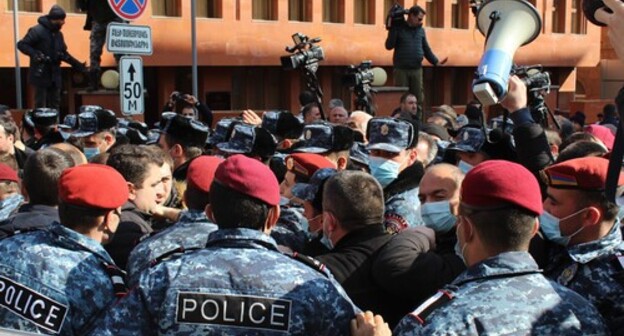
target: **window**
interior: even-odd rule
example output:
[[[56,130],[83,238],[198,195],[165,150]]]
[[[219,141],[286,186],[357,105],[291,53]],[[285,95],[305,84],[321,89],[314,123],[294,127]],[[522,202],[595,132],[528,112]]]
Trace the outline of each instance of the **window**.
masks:
[[[581,0],[572,0],[571,27],[571,33],[576,34],[587,34],[587,21],[583,13]]]
[[[42,12],[40,0],[18,0],[18,11],[31,12]],[[7,4],[8,4],[7,8],[9,11],[13,11],[13,0],[7,0]]]
[[[425,10],[427,14],[425,21],[427,27],[439,28],[443,27],[444,21],[443,23],[444,15],[444,5],[442,1],[438,0],[427,0],[426,4],[426,8]]]
[[[338,23],[345,23],[345,11],[344,0],[323,0],[323,22]]]
[[[452,3],[452,28],[461,29],[469,29],[469,20],[471,13],[469,4],[469,0],[452,0],[451,5]]]
[[[152,11],[154,16],[181,16],[181,11],[180,4],[178,0],[152,0]]]
[[[73,0],[56,0],[57,4],[63,8],[67,13],[80,13],[77,6],[77,1]]]
[[[252,19],[259,20],[273,20],[271,21],[277,20],[278,13],[277,12],[277,0],[253,0],[252,7]]]
[[[361,24],[375,24],[375,0],[354,0],[354,23]]]
[[[312,22],[312,0],[289,0],[289,5],[288,10],[289,20],[293,21]]]
[[[552,31],[554,33],[565,33],[565,0],[553,0],[552,15],[552,24],[553,22]]]
[[[196,11],[197,17],[214,18],[222,18],[222,0],[201,0],[196,2],[197,6]]]

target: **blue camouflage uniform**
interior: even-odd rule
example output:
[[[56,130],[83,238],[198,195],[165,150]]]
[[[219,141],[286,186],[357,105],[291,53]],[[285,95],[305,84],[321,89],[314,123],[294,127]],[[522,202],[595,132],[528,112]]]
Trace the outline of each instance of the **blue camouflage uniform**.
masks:
[[[548,280],[541,274],[536,263],[527,252],[507,252],[487,259],[469,268],[461,274],[454,281],[401,320],[393,335],[580,335],[609,335],[597,310],[588,302],[575,292]]]
[[[175,224],[142,241],[132,251],[128,259],[127,269],[128,275],[128,286],[132,287],[138,282],[138,278],[141,272],[148,268],[152,262],[156,262],[160,258],[166,257],[167,254],[177,252],[181,253],[189,249],[196,249],[203,248],[208,240],[209,234],[218,229],[217,225],[211,223],[203,211],[195,210],[182,211],[179,221]]]
[[[420,201],[418,197],[419,188],[413,188],[392,196],[385,201],[384,224],[388,232],[395,233],[409,227],[424,225],[420,213]]]
[[[18,211],[19,206],[23,203],[24,197],[20,194],[14,194],[1,201],[0,202],[0,220],[4,220],[6,219]]]
[[[320,272],[279,252],[273,239],[257,230],[247,229],[224,229],[213,232],[210,236],[206,249],[195,251],[164,261],[141,274],[139,284],[108,313],[100,330],[95,330],[94,335],[245,335],[255,334],[278,335],[345,335],[349,333],[349,323],[358,310],[329,274]]]
[[[91,329],[97,317],[116,301],[114,281],[119,282],[106,269],[114,266],[113,261],[100,243],[55,222],[49,229],[23,233],[0,240],[0,327],[26,331],[68,335],[83,335]]]
[[[302,251],[306,242],[308,241],[309,237],[307,230],[307,220],[303,215],[303,207],[292,205],[280,206],[280,216],[276,225],[271,232],[271,237],[275,240],[278,245],[286,246],[293,251]]]
[[[610,232],[604,237],[598,240],[569,247],[557,255],[545,270],[545,275],[558,283],[577,292],[590,301],[602,315],[613,334],[621,334],[624,330],[624,255],[624,245],[619,221],[616,222]]]

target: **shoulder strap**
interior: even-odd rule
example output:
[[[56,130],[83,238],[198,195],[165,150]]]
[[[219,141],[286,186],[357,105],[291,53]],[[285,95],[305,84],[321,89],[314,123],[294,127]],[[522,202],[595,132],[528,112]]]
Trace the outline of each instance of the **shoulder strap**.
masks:
[[[149,261],[149,266],[150,268],[155,266],[164,261],[170,259],[174,256],[187,253],[193,251],[201,249],[199,248],[185,248],[181,246],[176,247],[176,248],[166,252],[154,258]]]
[[[300,262],[309,267],[324,275],[325,277],[329,277],[328,271],[325,265],[319,261],[309,256],[301,254],[297,252],[290,253],[282,253],[299,262]]]
[[[411,313],[409,315],[417,321],[420,325],[424,325],[427,318],[430,314],[438,308],[450,301],[454,298],[454,294],[447,290],[439,290],[436,294],[431,297],[424,302],[415,310]]]

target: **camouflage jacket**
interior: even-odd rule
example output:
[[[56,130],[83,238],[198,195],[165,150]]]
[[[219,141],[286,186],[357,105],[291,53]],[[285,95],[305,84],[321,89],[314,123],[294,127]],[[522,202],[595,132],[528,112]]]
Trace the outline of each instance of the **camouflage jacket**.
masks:
[[[487,259],[469,268],[461,274],[449,285],[425,302],[413,312],[404,317],[394,331],[394,335],[581,335],[607,335],[608,333],[598,312],[589,302],[576,293],[562,286],[548,280],[541,274],[536,263],[527,252],[507,252]]]

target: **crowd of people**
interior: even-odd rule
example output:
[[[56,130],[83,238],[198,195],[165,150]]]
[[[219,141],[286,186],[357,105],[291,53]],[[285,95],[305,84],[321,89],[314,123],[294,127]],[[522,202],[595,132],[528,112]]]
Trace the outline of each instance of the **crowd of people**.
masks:
[[[173,92],[154,128],[136,120],[118,119],[113,111],[97,106],[81,106],[79,113],[66,115],[61,123],[58,108],[41,106],[27,112],[18,124],[7,107],[0,108],[0,331],[71,335],[195,335],[199,334],[390,335],[620,335],[624,334],[624,245],[620,220],[624,217],[624,176],[615,171],[615,185],[606,184],[618,124],[616,106],[606,106],[601,124],[588,124],[577,114],[568,119],[558,116],[559,127],[546,128],[534,120],[523,81],[513,76],[503,106],[506,116],[487,120],[478,102],[469,102],[463,115],[445,104],[422,116],[417,95],[407,92],[389,117],[374,117],[362,111],[349,112],[338,98],[329,101],[327,122],[320,113],[320,106],[301,94],[301,111],[244,111],[239,117],[214,120],[209,108],[190,95]],[[596,16],[607,24],[616,53],[624,59],[622,46],[624,2],[605,0],[613,13],[601,12]],[[615,187],[618,198],[609,198],[605,190]]]

